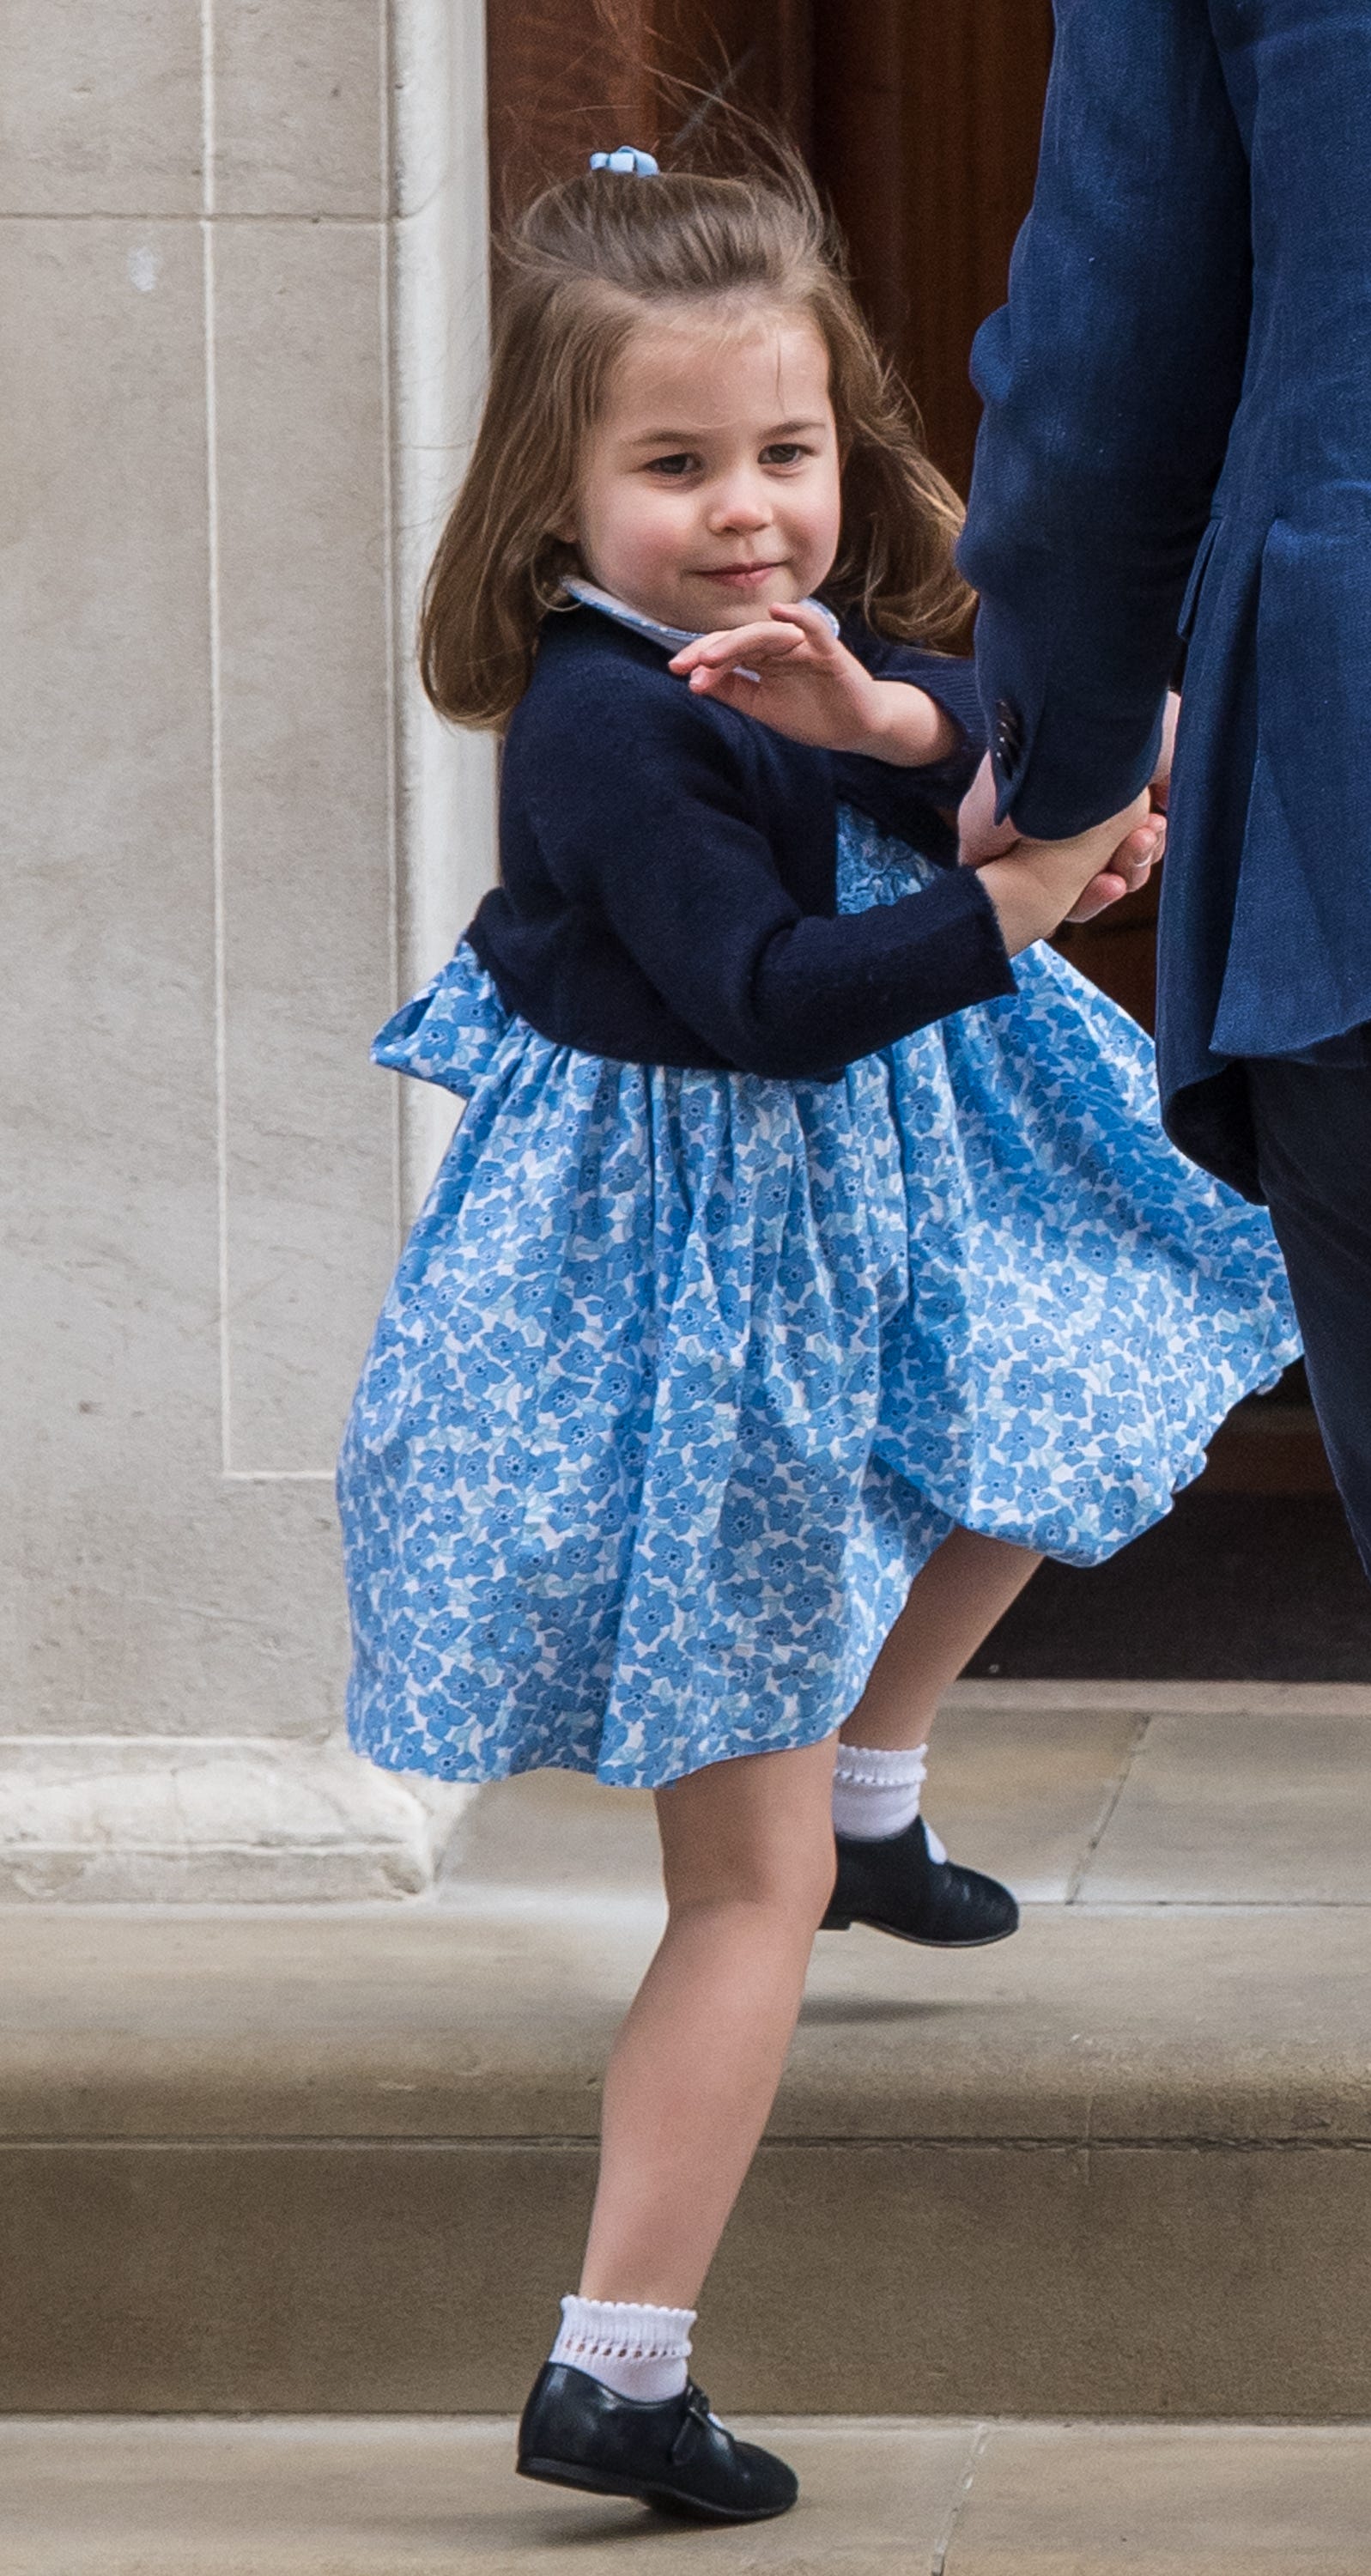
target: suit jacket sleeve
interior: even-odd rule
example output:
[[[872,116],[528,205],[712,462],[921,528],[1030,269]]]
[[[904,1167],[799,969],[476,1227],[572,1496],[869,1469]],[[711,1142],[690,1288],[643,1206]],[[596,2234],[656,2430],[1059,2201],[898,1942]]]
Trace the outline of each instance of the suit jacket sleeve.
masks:
[[[1035,837],[1066,837],[1120,809],[1144,788],[1155,764],[1161,707],[1176,651],[1176,621],[1240,394],[1250,310],[1250,188],[1248,166],[1211,28],[1208,0],[1057,0],[1057,35],[1034,204],[1014,252],[1008,303],[981,328],[971,370],[985,407],[960,566],[982,595],[976,658],[1004,812]]]

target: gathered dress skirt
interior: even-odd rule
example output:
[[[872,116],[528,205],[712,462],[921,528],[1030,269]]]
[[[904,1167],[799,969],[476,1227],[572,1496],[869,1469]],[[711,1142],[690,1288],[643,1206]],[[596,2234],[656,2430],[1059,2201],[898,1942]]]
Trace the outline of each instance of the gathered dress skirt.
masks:
[[[348,1714],[353,1745],[382,1766],[471,1782],[545,1766],[587,1771],[619,1786],[657,1786],[718,1760],[816,1741],[847,1718],[918,1570],[955,1524],[1089,1567],[1155,1522],[1203,1465],[1206,1440],[1242,1395],[1272,1382],[1300,1345],[1269,1218],[1183,1159],[1160,1130],[1151,1042],[1132,1021],[1041,942],[1017,958],[1018,993],[946,1018],[825,1082],[620,1063],[555,1045],[508,1012],[468,946],[379,1035],[375,1060],[459,1092],[468,1106],[387,1295],[345,1434],[338,1480],[354,1643]],[[839,827],[839,905],[849,912],[918,890],[933,866],[848,809]]]

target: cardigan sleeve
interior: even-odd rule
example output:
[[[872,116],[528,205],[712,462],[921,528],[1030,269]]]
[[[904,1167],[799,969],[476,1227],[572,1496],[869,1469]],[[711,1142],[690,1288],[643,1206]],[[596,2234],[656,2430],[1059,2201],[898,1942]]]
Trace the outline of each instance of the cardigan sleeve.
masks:
[[[988,744],[975,663],[970,659],[940,654],[914,645],[878,635],[855,619],[843,625],[842,638],[876,679],[895,680],[919,688],[939,705],[957,727],[961,740],[943,760],[903,772],[914,784],[926,803],[957,805],[967,790]]]
[[[974,663],[877,636],[862,620],[850,617],[842,626],[842,639],[876,678],[898,680],[921,689],[941,706],[958,728],[961,741],[941,762],[907,768],[855,754],[833,755],[836,794],[872,817],[882,830],[895,834],[944,867],[956,866],[956,838],[944,818],[946,810],[959,805],[975,774],[987,744]]]
[[[591,709],[560,699],[523,782],[542,862],[564,898],[600,914],[659,995],[725,1062],[739,1069],[790,1079],[830,1072],[940,1017],[1016,989],[994,907],[974,871],[949,875],[919,894],[848,917],[803,915],[786,890],[758,816],[760,802],[744,732],[725,728],[674,681],[647,694],[634,689],[602,691]]]

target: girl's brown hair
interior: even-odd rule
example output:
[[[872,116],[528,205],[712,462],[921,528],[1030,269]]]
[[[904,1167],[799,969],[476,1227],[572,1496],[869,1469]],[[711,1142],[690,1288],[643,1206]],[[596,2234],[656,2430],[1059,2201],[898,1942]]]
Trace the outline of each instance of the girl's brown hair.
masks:
[[[952,562],[962,505],[924,451],[912,412],[860,314],[848,283],[841,243],[801,162],[782,148],[764,173],[746,178],[668,173],[646,178],[598,170],[546,189],[497,242],[497,312],[489,390],[474,453],[427,577],[420,619],[420,666],[426,692],[439,712],[465,725],[502,727],[528,684],[541,618],[566,600],[561,580],[575,565],[575,548],[551,532],[574,517],[583,447],[598,418],[612,368],[644,308],[748,297],[808,313],[829,350],[831,395],[843,458],[842,543],[822,593],[836,609],[857,608],[885,634],[953,650],[961,640],[972,596]]]

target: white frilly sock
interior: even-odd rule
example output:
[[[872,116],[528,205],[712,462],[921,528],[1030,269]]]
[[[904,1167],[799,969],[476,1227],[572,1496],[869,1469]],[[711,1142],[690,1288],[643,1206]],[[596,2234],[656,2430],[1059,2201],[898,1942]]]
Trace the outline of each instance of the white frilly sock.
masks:
[[[652,2402],[679,2395],[686,2387],[691,2328],[696,2320],[696,2311],[622,2302],[601,2302],[570,2295],[562,2298],[562,2326],[549,2359],[581,2370],[624,2397]]]
[[[873,1840],[890,1839],[904,1832],[918,1815],[927,1762],[927,1743],[908,1749],[869,1748],[840,1739],[834,1776],[833,1817],[834,1832],[850,1839]],[[947,1860],[946,1848],[932,1829],[925,1825],[929,1854],[936,1863]]]

